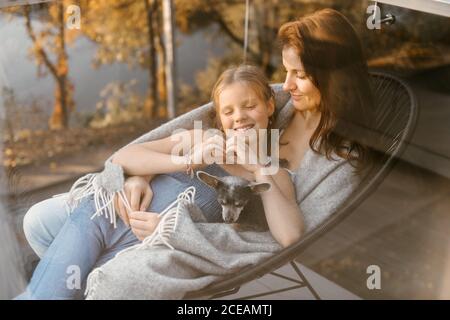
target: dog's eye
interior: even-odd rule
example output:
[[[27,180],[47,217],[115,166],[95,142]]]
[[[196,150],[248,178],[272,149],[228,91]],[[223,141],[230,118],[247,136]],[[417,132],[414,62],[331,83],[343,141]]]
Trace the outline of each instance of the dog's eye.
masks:
[[[244,203],[240,202],[235,202],[235,206],[237,207],[241,207],[244,206]]]
[[[219,203],[222,205],[226,205],[227,204],[225,200],[219,200]]]

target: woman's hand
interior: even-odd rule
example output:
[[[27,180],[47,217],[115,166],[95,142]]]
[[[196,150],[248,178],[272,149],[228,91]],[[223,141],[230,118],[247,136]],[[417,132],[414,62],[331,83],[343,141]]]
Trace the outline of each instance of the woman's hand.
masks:
[[[132,231],[139,240],[142,241],[147,237],[152,234],[160,221],[160,216],[156,213],[152,212],[138,211],[134,211],[129,214],[129,218],[130,224]]]
[[[125,182],[124,187],[124,191],[129,204],[130,204],[132,211],[145,211],[150,204],[153,197],[153,192],[149,185],[149,179],[139,176],[133,176],[128,178]],[[118,197],[116,194],[114,201],[115,207],[119,216],[127,226],[130,226],[129,218],[129,214],[130,214],[122,200],[118,201]]]

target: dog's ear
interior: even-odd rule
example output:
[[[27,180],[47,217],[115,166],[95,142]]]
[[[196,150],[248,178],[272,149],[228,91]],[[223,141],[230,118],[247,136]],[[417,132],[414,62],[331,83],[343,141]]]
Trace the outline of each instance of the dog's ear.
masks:
[[[203,171],[197,171],[197,173],[196,174],[198,179],[213,188],[217,189],[218,186],[221,181],[219,178],[213,175],[207,173]]]
[[[269,190],[271,188],[271,184],[269,183],[253,183],[249,185],[249,186],[251,190],[254,194],[258,194]]]

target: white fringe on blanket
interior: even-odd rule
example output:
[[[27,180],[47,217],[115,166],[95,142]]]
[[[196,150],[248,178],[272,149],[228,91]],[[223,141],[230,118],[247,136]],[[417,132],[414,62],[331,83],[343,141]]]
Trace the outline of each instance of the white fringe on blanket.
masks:
[[[181,205],[194,204],[195,194],[196,190],[195,187],[191,186],[178,195],[177,199],[173,202],[160,213],[161,219],[153,233],[144,239],[142,243],[132,246],[121,251],[116,254],[115,257],[108,261],[107,263],[109,263],[122,254],[131,250],[136,250],[145,249],[162,245],[164,245],[173,250],[175,249],[168,242],[171,235],[176,228]],[[85,296],[87,296],[94,293],[98,283],[103,275],[102,267],[98,267],[89,274],[86,285]]]
[[[74,183],[69,192],[67,203],[71,212],[77,207],[81,200],[89,196],[93,196],[95,207],[95,211],[91,217],[92,219],[98,216],[105,216],[114,226],[115,229],[117,225],[116,212],[114,201],[115,196],[118,195],[118,201],[122,201],[125,206],[131,211],[131,207],[127,199],[123,189],[125,180],[123,170],[120,165],[107,161],[105,164],[105,169],[101,172],[88,174],[80,178]],[[60,196],[62,195],[56,195],[53,197]]]

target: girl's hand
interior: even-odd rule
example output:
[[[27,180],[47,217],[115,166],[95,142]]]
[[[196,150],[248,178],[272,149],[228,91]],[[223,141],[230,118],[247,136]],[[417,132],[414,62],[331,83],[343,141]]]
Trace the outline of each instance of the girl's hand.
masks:
[[[241,143],[238,143],[238,139],[232,137],[227,140],[227,144],[226,153],[228,160],[232,159],[234,164],[238,164],[248,171],[254,174],[264,167],[260,165],[257,152],[251,147],[247,139],[245,140],[245,144]]]
[[[153,192],[150,187],[148,180],[140,176],[133,176],[128,178],[125,182],[124,186],[124,190],[127,199],[133,211],[145,211],[150,204],[153,197]],[[130,226],[129,219],[129,211],[125,206],[122,200],[118,201],[118,196],[116,195],[114,199],[115,208],[117,208],[117,212],[119,216],[127,226]]]
[[[222,135],[214,135],[207,138],[201,143],[196,145],[191,149],[190,154],[192,165],[191,165],[193,169],[197,169],[202,167],[208,165],[215,163],[223,163],[224,159],[225,141]]]
[[[139,240],[142,241],[147,237],[152,234],[160,221],[160,216],[156,213],[152,212],[138,211],[134,211],[129,214],[130,224],[132,231]]]

